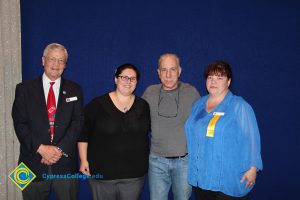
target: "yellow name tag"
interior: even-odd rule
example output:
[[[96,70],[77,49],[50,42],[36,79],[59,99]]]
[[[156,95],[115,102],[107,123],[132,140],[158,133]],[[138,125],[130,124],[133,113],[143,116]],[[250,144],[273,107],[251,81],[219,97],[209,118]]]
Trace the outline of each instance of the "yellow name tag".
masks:
[[[224,113],[222,112],[214,112],[213,114],[214,116],[210,121],[208,125],[207,130],[206,136],[209,137],[214,137],[215,127],[217,122],[221,116],[224,116]]]

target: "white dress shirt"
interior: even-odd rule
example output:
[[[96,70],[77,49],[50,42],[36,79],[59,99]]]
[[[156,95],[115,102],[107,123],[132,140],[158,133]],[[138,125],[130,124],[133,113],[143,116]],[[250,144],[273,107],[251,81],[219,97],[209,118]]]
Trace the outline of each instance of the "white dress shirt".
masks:
[[[53,84],[54,96],[55,94],[56,108],[57,106],[58,99],[59,95],[59,91],[61,82],[61,77],[60,77],[54,81],[51,81],[45,74],[45,72],[42,77],[44,93],[45,97],[46,104],[47,102],[47,100],[50,87],[50,82],[55,82],[54,86]]]

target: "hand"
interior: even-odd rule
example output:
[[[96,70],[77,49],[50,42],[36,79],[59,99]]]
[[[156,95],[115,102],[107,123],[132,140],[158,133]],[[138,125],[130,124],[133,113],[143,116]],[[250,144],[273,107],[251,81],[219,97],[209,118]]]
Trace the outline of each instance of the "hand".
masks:
[[[81,161],[80,166],[80,172],[81,172],[86,175],[90,175],[89,176],[91,175],[89,169],[89,164],[87,160],[83,161]]]
[[[43,159],[41,161],[42,163],[50,165],[55,163],[59,161],[62,155],[62,154],[55,146],[49,145],[43,145],[42,143],[38,149],[37,153],[38,152],[41,155]]]
[[[255,167],[251,167],[243,176],[240,182],[244,182],[245,180],[247,181],[245,187],[245,188],[253,186],[255,184],[257,173],[257,168]]]
[[[49,161],[43,158],[41,159],[41,163],[49,166],[50,165],[52,165]]]

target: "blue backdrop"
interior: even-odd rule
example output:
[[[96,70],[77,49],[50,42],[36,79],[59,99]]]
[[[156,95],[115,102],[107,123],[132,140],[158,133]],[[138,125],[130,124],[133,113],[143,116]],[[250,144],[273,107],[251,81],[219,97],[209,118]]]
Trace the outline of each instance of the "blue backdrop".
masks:
[[[181,65],[183,69],[181,80],[189,82],[197,87],[202,95],[206,94],[203,70],[206,65],[217,59],[222,59],[232,64],[234,76],[232,89],[234,93],[242,96],[252,105],[257,117],[261,134],[262,148],[262,156],[264,164],[264,171],[259,174],[256,186],[252,193],[252,199],[258,200],[277,199],[297,199],[299,187],[300,170],[300,110],[299,106],[300,66],[300,2],[296,0],[212,0],[208,1],[196,0],[183,1],[179,0],[112,0],[108,1],[94,0],[42,0],[21,0],[22,55],[23,79],[30,79],[41,74],[43,70],[41,63],[42,52],[47,43],[58,42],[64,44],[68,49],[70,56],[64,76],[81,84],[84,90],[85,104],[95,97],[114,89],[113,74],[116,67],[126,62],[134,63],[140,70],[142,76],[136,92],[139,96],[148,85],[159,82],[156,71],[158,58],[161,53],[172,52],[178,54],[181,59]],[[86,182],[81,183],[80,199],[90,199],[89,193]],[[147,184],[144,190],[142,199],[149,199]]]

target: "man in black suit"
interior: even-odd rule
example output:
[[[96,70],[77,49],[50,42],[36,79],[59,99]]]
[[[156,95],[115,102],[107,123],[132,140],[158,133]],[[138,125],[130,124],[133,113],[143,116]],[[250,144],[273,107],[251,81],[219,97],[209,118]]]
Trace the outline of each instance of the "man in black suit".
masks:
[[[77,140],[83,124],[83,96],[81,87],[77,84],[61,77],[66,65],[68,54],[66,48],[62,45],[54,43],[48,45],[43,52],[42,63],[44,67],[44,71],[43,75],[35,79],[19,83],[16,87],[14,104],[12,110],[12,115],[14,123],[15,131],[20,143],[20,154],[19,161],[24,163],[37,175],[36,179],[27,186],[22,192],[23,198],[30,200],[36,199],[38,200],[47,199],[52,188],[57,199],[77,199],[78,183],[78,179],[71,179],[65,178],[69,174],[77,173],[77,155],[76,148]],[[58,178],[47,180],[48,174],[60,176]],[[48,107],[48,103],[54,101],[51,108]]]

